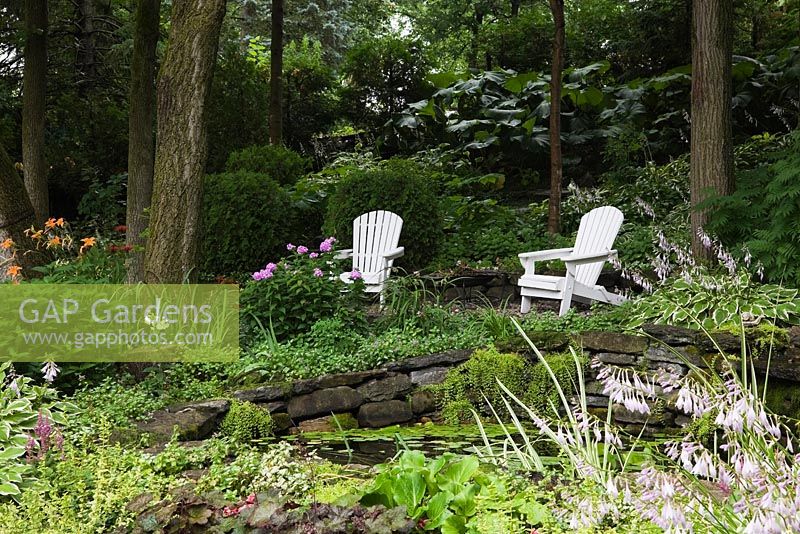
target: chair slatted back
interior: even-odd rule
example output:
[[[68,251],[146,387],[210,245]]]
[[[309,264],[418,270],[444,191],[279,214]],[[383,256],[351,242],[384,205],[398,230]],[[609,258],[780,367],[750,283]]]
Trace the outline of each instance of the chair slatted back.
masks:
[[[353,221],[353,267],[363,273],[373,273],[381,271],[386,267],[383,263],[382,255],[398,246],[403,223],[403,219],[395,213],[389,211],[379,210],[362,214]]]
[[[576,239],[573,254],[578,255],[610,251],[621,227],[624,217],[621,211],[615,207],[609,206],[603,206],[592,210],[582,217]],[[595,285],[604,263],[604,259],[595,263],[581,265],[576,268],[576,281],[588,286]]]

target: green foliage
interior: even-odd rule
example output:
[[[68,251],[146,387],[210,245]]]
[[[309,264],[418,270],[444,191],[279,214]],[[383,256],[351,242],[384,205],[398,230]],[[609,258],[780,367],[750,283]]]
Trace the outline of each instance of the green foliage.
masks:
[[[19,496],[19,505],[9,504],[0,505],[0,523],[6,533],[38,532],[45,534],[58,534],[64,532],[79,534],[92,534],[98,532],[111,532],[117,527],[127,532],[134,515],[126,506],[135,498],[146,492],[158,496],[165,492],[172,479],[156,474],[152,463],[140,451],[109,444],[107,432],[104,440],[98,444],[88,441],[66,446],[62,457],[57,461],[37,465],[38,482]]]
[[[472,419],[471,414],[465,412],[472,406],[477,408],[479,413],[491,415],[490,406],[498,407],[502,405],[502,390],[498,384],[498,380],[516,395],[523,397],[528,386],[530,373],[529,365],[525,358],[515,353],[501,354],[496,349],[477,350],[468,361],[461,365],[448,371],[445,380],[438,389],[439,400],[446,413],[453,417],[467,415],[468,419],[449,419],[449,423],[467,422]]]
[[[250,402],[233,400],[229,410],[222,422],[219,430],[225,435],[239,442],[245,442],[261,438],[266,438],[272,435],[273,431],[273,422],[269,411]]]
[[[35,474],[24,456],[28,454],[28,460],[42,459],[49,448],[58,448],[55,439],[59,432],[53,425],[64,426],[67,422],[67,413],[74,411],[73,405],[56,401],[56,391],[46,386],[38,386],[33,384],[30,378],[15,375],[9,361],[0,365],[0,497],[19,498],[23,488],[35,482]],[[52,433],[36,429],[42,422],[51,426]]]
[[[70,258],[60,258],[40,267],[33,268],[43,276],[36,282],[51,283],[90,284],[106,283],[111,284],[119,284],[125,281],[125,262],[127,253],[123,250],[110,250],[105,247],[109,245],[107,240],[99,240],[97,244],[79,256]]]
[[[488,340],[480,325],[463,314],[448,314],[442,327],[432,326],[425,328],[411,324],[404,327],[375,328],[373,332],[365,332],[362,325],[349,323],[346,315],[334,320],[321,320],[314,324],[309,332],[280,345],[265,341],[255,344],[241,361],[242,368],[232,375],[232,383],[261,383],[266,380],[279,380],[311,378],[326,374],[370,370],[388,362],[455,349],[468,349],[484,345]]]
[[[253,173],[265,175],[282,186],[292,185],[310,169],[310,161],[296,152],[283,146],[269,145],[261,146],[253,146],[231,153],[226,163],[225,168],[226,173],[236,173],[240,172]]]
[[[248,172],[206,175],[204,186],[200,264],[201,272],[211,274],[228,274],[254,270],[263,265],[266,259],[277,254],[285,240],[286,215],[289,211],[289,198],[274,180],[265,175]]]
[[[207,168],[212,172],[222,172],[226,161],[232,152],[264,142],[268,137],[268,103],[269,85],[268,80],[258,68],[247,59],[238,40],[239,36],[237,31],[237,41],[223,44],[216,64],[209,103],[208,124],[208,141],[209,151]]]
[[[436,190],[435,174],[413,162],[401,159],[391,159],[376,168],[363,170],[353,170],[339,182],[335,192],[329,200],[325,222],[327,233],[338,236],[341,242],[352,242],[353,220],[364,213],[375,210],[387,210],[398,214],[404,222],[399,244],[405,247],[405,255],[396,262],[409,269],[418,269],[425,266],[434,257],[443,235],[441,210]]]
[[[764,162],[764,153],[784,144],[788,146],[769,157],[769,165],[761,165],[752,170],[737,173],[736,190],[731,196],[712,199],[708,204],[713,211],[708,230],[715,233],[728,245],[744,245],[756,260],[762,264],[766,278],[774,283],[785,283],[794,287],[800,285],[800,194],[800,133],[795,133],[786,140],[767,135],[755,139],[752,144],[756,150],[761,149],[761,154],[744,153],[743,157],[749,157],[754,165]]]
[[[558,390],[551,377],[542,363],[538,361],[529,371],[529,385],[523,399],[527,405],[539,414],[552,413],[552,408],[561,406]],[[565,395],[570,396],[575,392],[578,377],[575,361],[571,353],[546,354],[544,357],[557,380]],[[584,358],[581,363],[586,363]]]
[[[618,308],[610,308],[595,304],[590,314],[582,314],[571,308],[565,315],[561,316],[554,312],[531,313],[525,316],[521,322],[521,326],[526,333],[530,334],[538,332],[553,332],[576,333],[591,331],[621,331],[620,322],[622,314],[618,313]]]
[[[126,195],[128,174],[116,174],[102,180],[96,174],[89,184],[89,190],[81,199],[78,205],[78,212],[85,221],[95,228],[101,230],[108,230],[114,226],[124,223],[126,214]]]
[[[632,303],[628,309],[628,323],[632,328],[648,322],[694,327],[700,325],[706,329],[713,329],[740,326],[742,321],[751,321],[765,318],[789,324],[800,324],[800,301],[797,290],[769,284],[763,285],[753,281],[749,273],[741,271],[735,275],[696,274],[689,281],[681,278],[664,283],[652,293]]]
[[[377,127],[381,126],[394,114],[399,112],[409,104],[425,97],[429,90],[425,77],[429,69],[429,65],[421,44],[413,39],[390,35],[363,40],[348,51],[342,70],[342,74],[346,84],[341,91],[343,109],[354,123]]]
[[[347,284],[339,278],[341,271],[327,262],[333,262],[333,252],[322,253],[316,258],[295,252],[274,266],[273,274],[261,280],[249,280],[240,293],[241,325],[241,337],[250,344],[263,334],[273,334],[279,341],[304,332],[320,319],[333,318],[340,313],[359,314],[364,288],[363,280],[359,279]]]
[[[440,531],[444,533],[467,532],[477,534],[483,532],[502,532],[495,530],[482,530],[481,526],[490,520],[488,513],[494,512],[495,522],[502,516],[509,523],[519,527],[517,531],[526,531],[534,526],[552,522],[554,518],[545,506],[536,506],[536,501],[520,499],[501,505],[485,504],[498,502],[508,497],[508,488],[502,479],[493,473],[484,471],[476,457],[445,454],[430,461],[419,451],[404,451],[394,463],[379,466],[380,472],[360,499],[361,504],[391,507],[404,506],[407,515],[426,531]]]

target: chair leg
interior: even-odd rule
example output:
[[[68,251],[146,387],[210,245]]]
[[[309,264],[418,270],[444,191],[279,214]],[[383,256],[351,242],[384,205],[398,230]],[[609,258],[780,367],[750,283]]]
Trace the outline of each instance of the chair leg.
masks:
[[[529,312],[531,308],[532,302],[532,298],[529,296],[522,296],[521,299],[521,306],[520,311],[524,314]]]
[[[567,313],[571,305],[572,297],[575,285],[575,278],[574,273],[568,272],[566,276],[559,313],[559,316],[563,316]]]

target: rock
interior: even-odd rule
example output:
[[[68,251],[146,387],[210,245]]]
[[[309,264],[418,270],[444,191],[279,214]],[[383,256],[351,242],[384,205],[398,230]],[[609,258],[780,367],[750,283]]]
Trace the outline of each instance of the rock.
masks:
[[[587,406],[592,407],[606,407],[607,409],[609,399],[607,396],[595,395],[590,395],[586,394],[586,402]]]
[[[199,440],[209,437],[216,429],[219,423],[229,408],[230,404],[228,400],[220,399],[191,403],[186,403],[169,407],[165,409],[154,412],[151,416],[150,420],[138,422],[137,427],[140,432],[147,433],[158,439],[169,440],[176,428],[178,440],[183,441]]]
[[[305,419],[314,416],[325,414],[352,411],[363,403],[362,395],[355,390],[347,386],[341,386],[332,388],[319,390],[309,394],[295,397],[290,400],[288,406],[288,414],[293,419]]]
[[[692,421],[692,419],[684,415],[679,415],[675,417],[674,422],[675,425],[682,428],[688,426]]]
[[[624,353],[613,353],[603,352],[595,355],[600,361],[607,364],[627,366],[632,366],[636,364],[637,359],[636,355]]]
[[[345,430],[358,428],[358,424],[355,418],[349,413],[337,414],[335,421],[333,416],[328,416],[302,421],[298,424],[299,433],[312,432],[336,432],[340,430]]]
[[[469,349],[457,349],[435,354],[417,357],[391,363],[386,366],[387,370],[395,372],[406,372],[429,367],[440,366],[453,366],[469,359],[475,350]]]
[[[587,381],[585,385],[585,391],[587,395],[603,395],[604,387],[603,383],[595,380]]]
[[[294,426],[291,419],[287,413],[274,413],[272,417],[274,432],[279,435],[284,433],[288,430]]]
[[[260,406],[265,409],[271,413],[280,412],[285,412],[287,408],[287,403],[283,401],[274,401]]]
[[[640,336],[635,336],[619,333],[595,331],[588,331],[580,334],[576,336],[576,340],[585,350],[596,351],[607,353],[618,353],[641,354],[647,349],[648,345],[647,338]]]
[[[406,374],[394,374],[389,377],[370,381],[358,387],[357,391],[361,394],[365,401],[381,401],[403,397],[412,390],[412,382]]]
[[[649,367],[652,362],[666,362],[684,365],[688,362],[698,366],[707,366],[705,361],[700,355],[695,347],[669,347],[661,345],[655,345],[648,348],[645,355]]]
[[[263,403],[285,398],[291,389],[291,384],[275,384],[273,385],[267,385],[259,387],[253,389],[241,390],[234,392],[233,397],[242,401],[247,401],[255,403]]]
[[[333,388],[341,386],[354,386],[362,383],[368,380],[383,377],[388,373],[383,369],[378,369],[367,371],[325,375],[312,379],[298,381],[293,384],[292,391],[294,395],[299,395],[313,392],[317,390]]]
[[[757,358],[751,358],[750,361],[757,372],[766,373],[768,368],[770,377],[796,381],[800,381],[800,350],[791,346],[787,351],[774,352],[769,357],[765,356]]]
[[[451,368],[443,367],[433,367],[416,371],[412,371],[410,374],[410,381],[415,386],[421,386],[439,384],[445,380],[447,373]]]
[[[567,347],[570,341],[569,336],[561,332],[535,332],[527,333],[528,337],[537,349],[542,352],[558,351]],[[522,341],[525,350],[531,350],[526,340],[520,336],[516,336]]]
[[[685,376],[688,372],[688,368],[683,365],[677,363],[665,362],[660,362],[652,361],[648,363],[648,368],[655,371],[661,369],[671,374],[677,375],[681,377]]]
[[[789,344],[792,347],[800,347],[800,326],[793,326],[788,330]]]
[[[618,422],[627,423],[656,423],[659,419],[661,415],[649,414],[643,414],[631,411],[620,405],[614,405],[613,410],[613,419]]]
[[[670,345],[687,345],[694,344],[697,340],[697,336],[701,333],[696,330],[682,327],[663,325],[658,325],[649,323],[642,326],[642,330],[646,333],[663,342]]]
[[[411,406],[413,414],[419,414],[428,413],[436,410],[437,407],[436,398],[432,391],[425,389],[415,390],[411,397]]]
[[[409,421],[414,417],[409,403],[398,400],[384,401],[386,402],[369,403],[362,405],[358,412],[358,422],[361,427],[379,428]]]

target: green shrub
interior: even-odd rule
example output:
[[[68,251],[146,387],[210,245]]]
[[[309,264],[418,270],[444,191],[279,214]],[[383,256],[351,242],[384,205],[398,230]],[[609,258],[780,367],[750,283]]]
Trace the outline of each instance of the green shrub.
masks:
[[[497,381],[501,381],[511,392],[521,398],[526,392],[529,380],[529,365],[525,358],[515,353],[500,353],[495,349],[477,350],[467,362],[449,371],[439,390],[440,403],[443,407],[443,414],[447,414],[452,419],[448,422],[456,422],[454,418],[469,415],[469,406],[476,407],[478,412],[488,416],[492,413],[488,403],[500,413],[503,405],[502,391]],[[471,415],[466,420],[461,418],[460,422],[466,422],[472,419]]]
[[[265,175],[248,172],[236,172],[210,175],[205,178],[202,222],[201,255],[200,267],[202,272],[210,274],[225,274],[254,270],[264,265],[267,259],[276,255],[285,241],[285,223],[289,207],[288,197],[275,181]]]
[[[524,397],[525,403],[540,414],[552,413],[551,406],[561,406],[557,389],[545,366],[541,363],[536,363],[531,369],[529,375],[530,382]],[[571,352],[545,355],[544,357],[565,394],[569,397],[574,391],[577,378],[577,368]]]
[[[394,212],[404,219],[404,224],[399,244],[405,247],[405,255],[397,263],[409,269],[421,269],[435,256],[443,235],[442,216],[433,173],[413,162],[401,159],[392,159],[373,169],[356,169],[341,181],[328,203],[325,225],[327,233],[335,235],[344,243],[352,243],[352,225],[355,218],[364,213],[375,210],[386,210]]]
[[[272,435],[274,428],[273,421],[269,411],[250,402],[233,400],[227,413],[221,424],[220,429],[223,434],[230,437],[239,442],[247,442],[256,439],[268,437]]]
[[[762,264],[765,278],[774,283],[785,283],[793,287],[800,286],[800,175],[800,133],[795,133],[787,139],[776,138],[788,145],[785,149],[773,154],[771,163],[746,172],[738,172],[736,180],[737,190],[731,195],[710,200],[712,215],[707,230],[716,234],[731,248],[736,245],[744,245],[756,261]],[[762,143],[762,153],[779,145],[774,136],[767,137],[771,144]]]
[[[263,146],[253,146],[231,153],[227,161],[225,169],[227,173],[245,172],[261,174],[265,175],[283,186],[294,184],[302,176],[307,173],[310,167],[310,161],[291,149],[281,146],[265,145]]]
[[[265,332],[272,332],[277,339],[284,339],[305,332],[320,319],[333,318],[344,309],[349,314],[356,314],[360,308],[364,285],[361,278],[348,285],[338,277],[342,271],[331,264],[334,252],[319,253],[318,257],[312,258],[305,247],[297,247],[293,254],[277,263],[270,263],[263,269],[253,274],[253,279],[246,284],[240,294],[241,332],[245,344],[250,344]],[[303,253],[296,252],[305,249]]]

